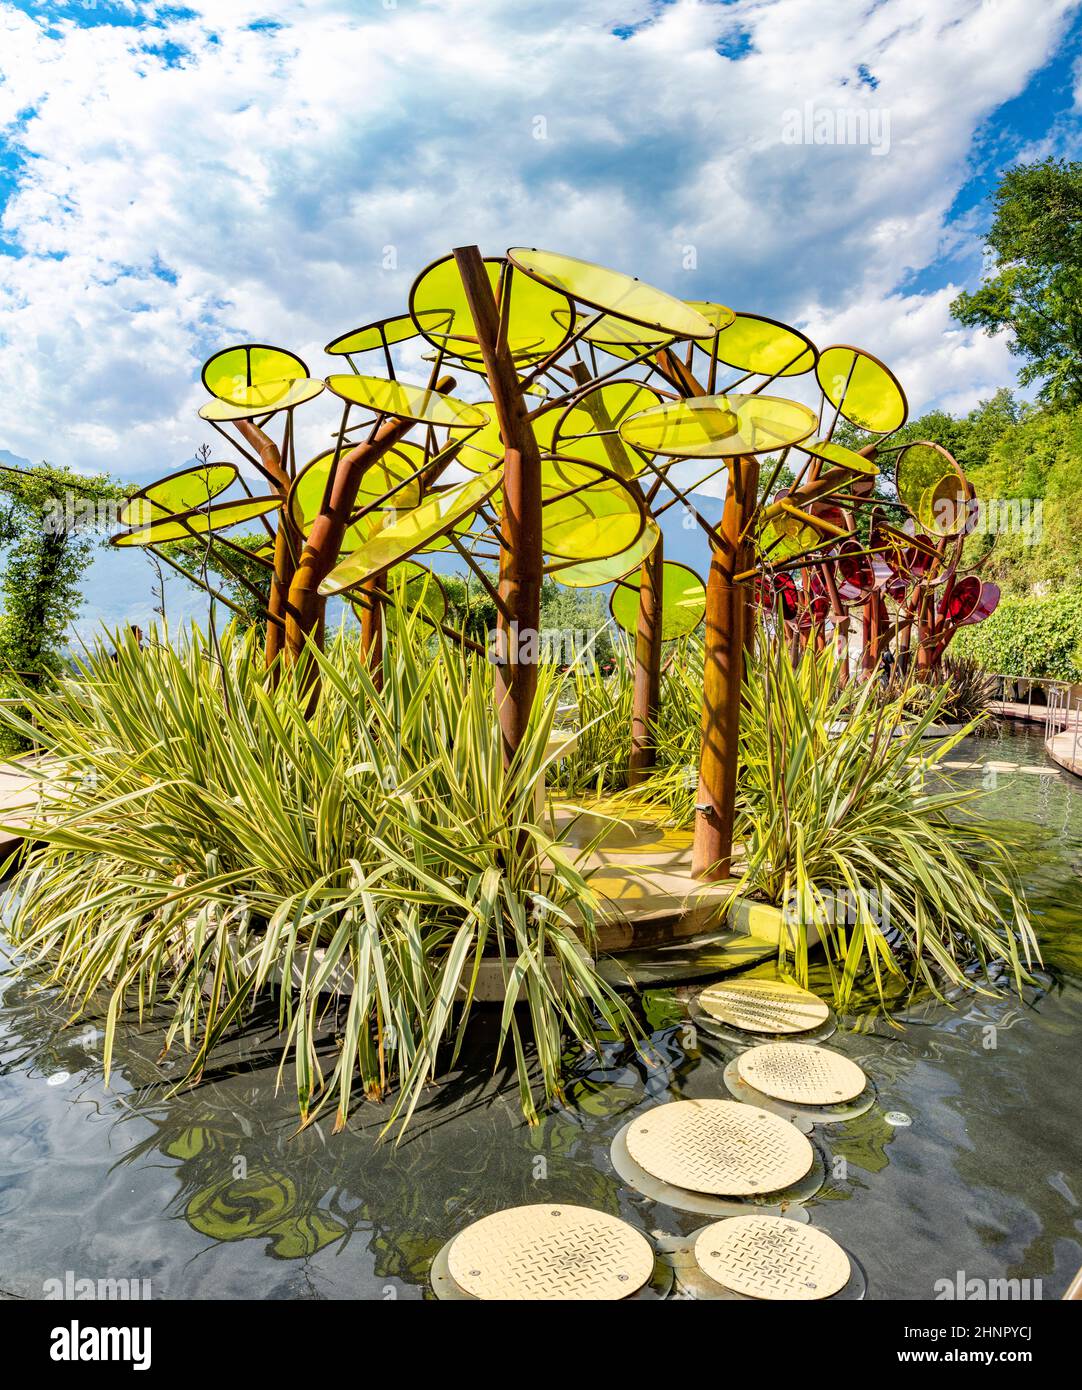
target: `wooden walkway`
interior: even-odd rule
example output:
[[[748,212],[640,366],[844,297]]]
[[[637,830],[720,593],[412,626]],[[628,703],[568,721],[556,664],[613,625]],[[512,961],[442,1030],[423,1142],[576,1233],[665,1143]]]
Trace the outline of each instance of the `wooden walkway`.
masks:
[[[1082,708],[1073,708],[1067,703],[1049,705],[1044,703],[1009,701],[992,702],[992,711],[1001,718],[1044,725],[1046,730],[1045,745],[1046,754],[1055,766],[1046,770],[1052,772],[1062,769],[1078,776],[1082,776]],[[1019,771],[1045,771],[1046,769],[1018,768]]]
[[[38,760],[33,753],[20,758],[0,764],[0,865],[22,844],[21,838],[3,827],[26,825],[37,803],[37,782],[28,770],[36,765]]]
[[[1046,753],[1061,768],[1077,776],[1082,777],[1082,733],[1077,720],[1070,727],[1048,738],[1045,743]]]

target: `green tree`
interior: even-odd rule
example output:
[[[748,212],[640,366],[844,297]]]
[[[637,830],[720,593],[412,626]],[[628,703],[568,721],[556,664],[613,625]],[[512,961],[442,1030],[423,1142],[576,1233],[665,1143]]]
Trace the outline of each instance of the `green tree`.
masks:
[[[102,523],[110,518],[101,505],[121,500],[127,492],[102,474],[88,477],[44,463],[31,469],[0,467],[0,550],[4,551],[0,578],[0,696],[10,696],[19,683],[40,684],[61,668],[70,625],[83,605],[82,577],[105,533]],[[10,753],[23,746],[13,734],[4,734],[0,741],[0,751]]]
[[[1020,383],[1043,382],[1038,396],[1045,402],[1060,405],[1082,402],[1082,163],[1051,159],[1014,167],[1005,173],[994,194],[995,214],[987,240],[992,263],[978,291],[961,293],[950,306],[954,316],[962,325],[982,327],[990,336],[1007,329],[1013,334],[1010,350],[1026,360],[1019,374]]]
[[[44,463],[32,469],[0,469],[0,546],[5,552],[0,584],[3,610],[0,614],[0,671],[20,673],[36,681],[60,668],[69,629],[83,602],[81,580],[95,550],[104,538],[109,512],[100,505],[121,501],[128,493],[105,475],[85,476]]]

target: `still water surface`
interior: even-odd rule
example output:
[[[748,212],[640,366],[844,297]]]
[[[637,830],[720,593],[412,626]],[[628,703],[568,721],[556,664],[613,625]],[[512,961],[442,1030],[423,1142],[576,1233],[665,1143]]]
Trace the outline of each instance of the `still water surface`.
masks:
[[[109,1090],[102,1083],[100,1034],[90,1025],[66,1031],[57,1000],[13,976],[0,946],[0,1296],[40,1298],[52,1279],[148,1279],[154,1298],[303,1297],[423,1298],[430,1259],[451,1234],[496,1208],[539,1201],[575,1202],[617,1213],[649,1234],[692,1232],[705,1220],[652,1203],[623,1187],[607,1162],[611,1137],[633,1114],[669,1098],[728,1097],[720,1074],[732,1051],[687,1027],[683,991],[653,990],[642,997],[652,1045],[648,1063],[616,1050],[573,1074],[569,1104],[532,1130],[522,1123],[510,1077],[491,1078],[483,1037],[455,1081],[437,1090],[401,1145],[375,1143],[384,1113],[364,1105],[339,1137],[322,1125],[297,1136],[289,1076],[276,1096],[277,1047],[273,1026],[250,1027],[197,1089],[168,1099],[154,1035],[127,1028]],[[1009,732],[968,744],[952,756],[1024,764],[1033,772],[961,774],[988,787],[988,813],[1035,826],[1023,871],[1040,930],[1046,965],[1022,998],[963,996],[957,1008],[925,1008],[901,1030],[867,1017],[844,1019],[829,1044],[861,1063],[878,1087],[878,1105],[858,1120],[813,1131],[827,1164],[828,1181],[808,1205],[810,1219],[848,1247],[865,1267],[870,1298],[934,1298],[939,1279],[1040,1279],[1044,1298],[1060,1297],[1082,1261],[1079,1065],[1082,1012],[1082,783],[1047,768],[1038,736]],[[891,1111],[910,1117],[908,1126],[886,1122]]]

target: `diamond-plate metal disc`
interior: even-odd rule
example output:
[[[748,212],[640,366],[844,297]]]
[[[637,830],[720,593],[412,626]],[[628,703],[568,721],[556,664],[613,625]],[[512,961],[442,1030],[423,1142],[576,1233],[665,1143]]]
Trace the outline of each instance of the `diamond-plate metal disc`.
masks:
[[[844,1250],[826,1234],[813,1227],[777,1217],[754,1215],[721,1220],[701,1230],[694,1244],[695,1261],[709,1277],[726,1288],[753,1298],[790,1301],[826,1299],[845,1287],[850,1277],[850,1261]]]
[[[633,1159],[627,1149],[626,1138],[632,1122],[628,1121],[614,1136],[610,1150],[610,1160],[616,1173],[627,1186],[656,1204],[670,1208],[675,1212],[689,1212],[714,1218],[742,1215],[755,1211],[765,1214],[786,1215],[798,1220],[810,1220],[802,1204],[821,1190],[826,1178],[826,1166],[822,1153],[813,1145],[813,1165],[798,1182],[786,1188],[745,1196],[720,1196],[675,1186],[653,1176]]]
[[[739,1076],[738,1067],[739,1057],[734,1057],[726,1065],[723,1072],[725,1086],[733,1099],[768,1110],[785,1118],[807,1134],[816,1124],[835,1124],[858,1118],[872,1108],[876,1101],[876,1089],[869,1080],[863,1090],[854,1100],[835,1104],[807,1105],[776,1099],[751,1086]]]
[[[731,1101],[693,1100],[664,1104],[635,1119],[628,1128],[626,1142],[631,1158],[649,1173],[667,1183],[696,1192],[739,1196],[773,1192],[797,1182],[811,1169],[815,1154],[807,1138],[793,1124],[759,1108]]]
[[[636,1292],[653,1276],[654,1252],[645,1237],[626,1223],[603,1212],[577,1206],[548,1203],[514,1208],[492,1214],[469,1226],[454,1239],[448,1251],[448,1269],[453,1280],[464,1292],[483,1300],[619,1300]]]
[[[722,981],[712,986],[699,995],[699,1003],[714,1018],[749,1032],[777,1034],[805,1032],[821,1025],[829,1018],[830,1011],[826,1003],[810,992],[783,981],[757,979]]]
[[[849,1059],[828,1049],[799,1043],[774,1043],[751,1048],[737,1058],[737,1068],[740,1079],[772,1098],[803,1104],[836,1104],[854,1099],[865,1089],[867,1079],[862,1069]]]

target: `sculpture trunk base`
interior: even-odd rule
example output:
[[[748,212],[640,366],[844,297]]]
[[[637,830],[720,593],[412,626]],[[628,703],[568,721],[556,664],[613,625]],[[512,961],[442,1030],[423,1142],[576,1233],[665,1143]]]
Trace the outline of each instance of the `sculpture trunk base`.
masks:
[[[382,572],[361,586],[363,605],[361,612],[361,647],[373,684],[377,690],[382,689],[384,629],[384,613],[383,602],[379,595],[386,587],[387,571]]]
[[[541,465],[540,453],[528,415],[522,385],[501,326],[500,313],[480,250],[472,246],[455,249],[454,256],[473,321],[505,450],[499,575],[495,699],[502,736],[504,765],[509,767],[525,735],[533,708],[538,678],[540,606],[543,571]]]
[[[628,781],[633,786],[644,780],[655,765],[656,757],[655,733],[657,713],[660,704],[664,563],[663,542],[660,537],[654,549],[641,566],[639,581],[639,603],[635,647],[635,666],[631,742]]]
[[[719,534],[720,544],[713,549],[706,593],[703,711],[697,806],[691,870],[696,878],[715,880],[727,879],[731,874],[738,762],[741,694],[743,680],[746,590],[733,582],[744,566],[747,545],[741,538],[755,504],[759,469],[753,457],[731,461],[723,516]]]

